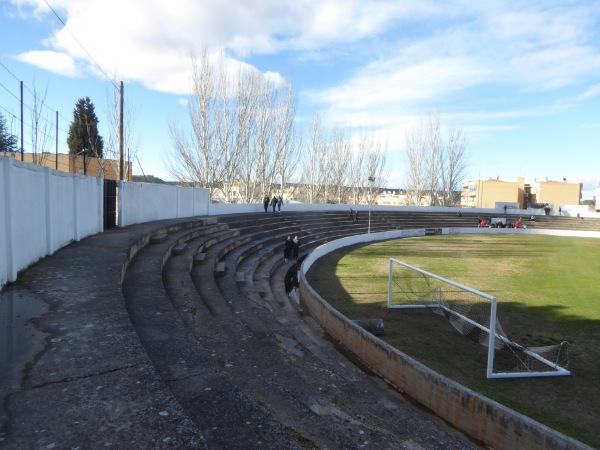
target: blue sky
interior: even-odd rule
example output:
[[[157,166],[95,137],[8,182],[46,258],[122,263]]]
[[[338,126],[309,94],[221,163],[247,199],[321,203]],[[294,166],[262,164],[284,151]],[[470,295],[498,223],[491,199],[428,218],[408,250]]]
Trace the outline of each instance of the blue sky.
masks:
[[[51,121],[59,111],[59,152],[67,152],[66,133],[78,98],[89,96],[96,107],[101,133],[106,136],[108,106],[107,91],[111,86],[90,57],[109,75],[117,73],[125,84],[125,99],[135,118],[133,122],[139,142],[133,173],[144,173],[170,179],[163,165],[170,149],[169,123],[189,124],[185,102],[189,92],[190,54],[204,49],[224,49],[228,57],[285,79],[292,75],[299,102],[297,123],[308,122],[316,110],[325,121],[374,128],[387,138],[391,173],[388,187],[403,187],[406,130],[437,109],[444,125],[458,120],[469,138],[469,179],[497,178],[513,181],[521,175],[528,181],[547,179],[584,182],[584,199],[591,198],[600,181],[600,6],[597,1],[507,1],[360,0],[115,0],[1,0],[0,9],[0,110],[4,116],[19,115],[19,80],[24,82],[26,103],[31,91],[45,92]],[[67,31],[51,9],[66,23]]]

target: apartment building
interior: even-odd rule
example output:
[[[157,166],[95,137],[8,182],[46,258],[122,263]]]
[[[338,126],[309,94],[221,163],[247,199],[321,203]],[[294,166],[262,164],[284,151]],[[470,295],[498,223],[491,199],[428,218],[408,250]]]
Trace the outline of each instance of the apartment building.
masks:
[[[582,183],[567,183],[566,179],[559,181],[550,180],[540,181],[536,180],[532,183],[525,183],[525,179],[521,177],[514,182],[501,180],[499,177],[495,179],[468,181],[462,184],[461,207],[472,208],[495,208],[497,204],[517,204],[520,209],[525,209],[531,204],[549,204],[556,212],[561,205],[579,205],[581,200]]]

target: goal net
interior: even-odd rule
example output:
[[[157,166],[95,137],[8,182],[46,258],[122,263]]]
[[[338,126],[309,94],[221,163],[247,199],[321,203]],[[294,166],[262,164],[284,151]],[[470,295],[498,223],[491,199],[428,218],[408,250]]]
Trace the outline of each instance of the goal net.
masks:
[[[560,344],[543,347],[524,347],[509,339],[497,319],[497,301],[495,297],[409,265],[390,257],[388,289],[388,308],[400,309],[405,308],[426,308],[437,314],[445,316],[452,326],[463,335],[488,348],[487,378],[502,378],[556,376],[568,375],[569,345],[566,341]]]

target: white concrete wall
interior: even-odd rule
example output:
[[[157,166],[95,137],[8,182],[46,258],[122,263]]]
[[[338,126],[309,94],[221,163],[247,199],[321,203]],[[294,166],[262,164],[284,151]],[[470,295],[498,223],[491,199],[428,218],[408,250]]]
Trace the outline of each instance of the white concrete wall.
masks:
[[[0,288],[17,278],[18,272],[69,243],[103,231],[103,179],[66,173],[20,161],[0,155]],[[153,184],[118,182],[118,225],[123,226],[156,220],[209,215],[210,195],[209,190]],[[251,210],[258,205],[248,205]]]
[[[6,158],[0,157],[0,242],[0,290],[8,280],[8,273],[12,273],[12,264],[9,268],[9,264],[12,260],[12,254],[9,256],[8,249],[8,242],[10,242],[11,224],[7,219],[8,211],[8,206],[7,201],[10,197],[9,168],[9,164],[5,162]]]
[[[118,198],[118,226],[122,227],[156,220],[203,216],[209,214],[210,191],[206,189],[200,189],[159,184],[124,182],[117,182]]]
[[[0,288],[8,282],[16,280],[18,272],[40,259],[53,253],[58,249],[72,241],[77,241],[85,237],[102,231],[103,204],[102,199],[103,185],[100,179],[70,174],[31,164],[21,162],[7,156],[0,156],[0,226]]]

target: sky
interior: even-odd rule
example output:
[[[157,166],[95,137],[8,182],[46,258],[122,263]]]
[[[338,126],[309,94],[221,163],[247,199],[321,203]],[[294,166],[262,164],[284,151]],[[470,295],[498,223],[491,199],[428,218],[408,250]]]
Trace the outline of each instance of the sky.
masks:
[[[526,182],[553,180],[583,183],[583,199],[591,199],[600,183],[600,6],[596,0],[526,0],[517,2],[454,0],[63,0],[0,0],[0,111],[18,135],[20,80],[24,84],[25,121],[27,125],[34,94],[45,95],[44,108],[52,125],[58,110],[59,152],[67,153],[66,137],[76,101],[87,96],[94,103],[102,136],[107,137],[114,78],[124,82],[126,116],[130,116],[135,140],[134,173],[172,179],[165,166],[172,148],[168,125],[190,126],[186,103],[190,93],[191,55],[205,49],[224,52],[228,59],[248,65],[269,76],[292,81],[298,99],[297,124],[310,123],[315,112],[327,123],[370,128],[385,136],[391,173],[387,187],[402,188],[406,163],[405,135],[422,120],[438,110],[444,130],[452,123],[461,124],[468,139],[469,161],[468,180],[498,178],[509,182],[523,176]]]

